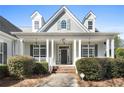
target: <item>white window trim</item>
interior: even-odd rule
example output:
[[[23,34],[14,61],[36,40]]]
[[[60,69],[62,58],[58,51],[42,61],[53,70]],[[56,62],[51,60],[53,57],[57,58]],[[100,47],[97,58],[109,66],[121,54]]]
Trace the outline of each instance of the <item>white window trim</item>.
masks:
[[[61,25],[60,24],[61,28],[62,30],[67,29],[67,20],[63,19],[63,20],[62,19],[60,23]],[[62,28],[62,22],[62,21],[65,21],[65,25],[64,23],[65,28]]]
[[[87,22],[88,26],[88,30],[92,30],[93,28],[93,20],[88,20],[88,24]],[[92,25],[89,25],[89,21],[92,22]],[[92,26],[92,29],[89,29],[89,26]]]
[[[38,21],[34,21],[34,25],[34,29],[39,29],[39,28],[40,24],[39,26],[40,22]],[[38,22],[37,25],[35,22]]]
[[[37,44],[38,47],[34,47],[35,46],[37,45],[35,44],[33,44],[33,53],[33,57],[42,57],[40,58],[44,57],[42,58],[46,57],[46,53],[45,55],[42,55],[40,51],[41,49],[45,49],[46,52],[46,47],[42,47],[41,48],[42,44]],[[38,49],[38,55],[34,55],[34,49]],[[44,46],[45,46],[45,45],[44,44]]]
[[[83,45],[81,46],[81,51],[82,52],[81,55],[82,57],[95,57],[95,45],[93,45],[93,46],[92,45],[86,45],[86,47],[82,47],[85,46],[85,45]],[[83,49],[87,49],[87,54],[85,54],[86,56],[83,55]],[[90,54],[90,49],[94,49],[92,50],[93,51],[93,54]],[[92,55],[92,56],[89,56]],[[91,46],[92,46],[92,47]]]

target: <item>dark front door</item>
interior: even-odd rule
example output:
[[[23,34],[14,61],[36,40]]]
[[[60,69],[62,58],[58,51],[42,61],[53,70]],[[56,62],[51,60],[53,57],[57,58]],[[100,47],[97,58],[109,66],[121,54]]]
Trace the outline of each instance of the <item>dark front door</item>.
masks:
[[[61,64],[67,64],[67,49],[63,49],[62,51],[61,49]]]

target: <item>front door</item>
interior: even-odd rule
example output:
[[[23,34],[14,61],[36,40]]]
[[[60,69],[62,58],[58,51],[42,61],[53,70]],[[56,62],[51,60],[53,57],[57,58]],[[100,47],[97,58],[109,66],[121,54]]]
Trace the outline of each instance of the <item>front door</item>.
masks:
[[[61,52],[61,64],[67,64],[67,49],[62,49]]]

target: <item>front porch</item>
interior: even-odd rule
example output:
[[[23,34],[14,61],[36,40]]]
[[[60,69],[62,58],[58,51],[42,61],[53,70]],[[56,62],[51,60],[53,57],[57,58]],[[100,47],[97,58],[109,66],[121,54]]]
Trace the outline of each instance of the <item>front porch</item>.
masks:
[[[14,32],[13,34],[14,34],[20,38],[17,42],[18,49],[18,52],[16,52],[16,55],[29,55],[36,59],[38,61],[47,61],[49,64],[49,66],[66,65],[76,66],[75,65],[76,60],[85,57],[91,57],[104,58],[106,57],[111,58],[109,57],[114,58],[114,37],[115,37],[117,33],[99,33],[101,32],[93,33],[86,33],[82,32],[76,33],[66,33],[56,33],[52,32],[44,33],[46,32],[34,33],[28,33],[30,32],[24,33],[18,33]]]
[[[75,61],[80,58],[83,57],[96,57],[100,58],[109,57],[114,58],[114,42],[113,38],[112,40],[107,39],[106,41],[92,41],[91,39],[90,43],[88,42],[84,42],[84,40],[64,40],[66,41],[58,40],[51,40],[47,39],[46,41],[42,40],[42,41],[37,40],[34,42],[30,42],[26,40],[20,40],[20,54],[23,55],[29,55],[36,59],[36,60],[40,62],[41,61],[47,61],[49,64],[50,65],[54,66],[59,65],[75,65]]]

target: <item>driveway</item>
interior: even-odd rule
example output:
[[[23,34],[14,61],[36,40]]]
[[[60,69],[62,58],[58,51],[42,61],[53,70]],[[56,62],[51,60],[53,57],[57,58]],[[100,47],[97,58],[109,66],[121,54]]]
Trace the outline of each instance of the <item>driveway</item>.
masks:
[[[75,74],[65,73],[56,73],[58,74],[53,74],[47,78],[44,82],[40,83],[37,85],[35,86],[40,87],[78,87],[77,78]]]

